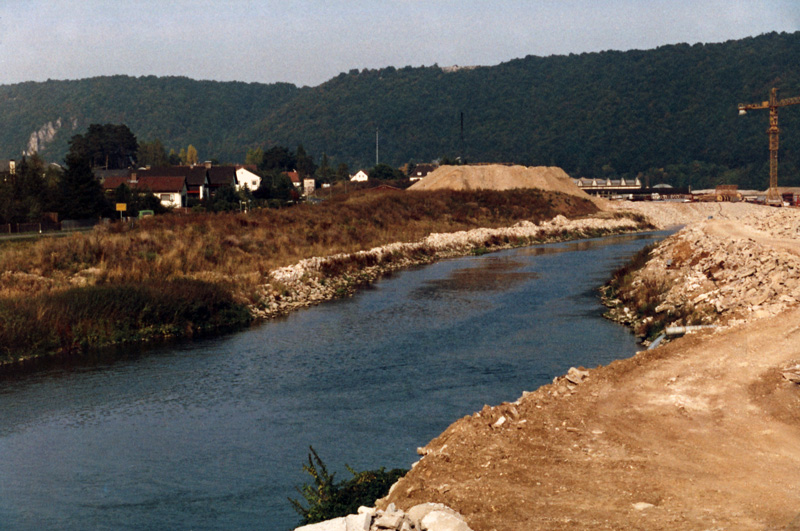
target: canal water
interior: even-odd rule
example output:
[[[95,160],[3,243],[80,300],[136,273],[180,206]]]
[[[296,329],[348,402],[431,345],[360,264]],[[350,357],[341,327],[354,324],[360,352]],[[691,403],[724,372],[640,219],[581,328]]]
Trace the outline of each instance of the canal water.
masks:
[[[517,399],[526,390],[533,390],[574,366],[593,367],[635,353],[635,340],[625,328],[603,319],[596,288],[637,250],[665,233],[651,233],[522,248],[481,256],[449,260],[391,275],[348,299],[328,303],[227,336],[153,348],[113,361],[100,361],[0,380],[0,529],[291,529],[298,520],[286,497],[300,498],[293,488],[309,479],[301,470],[311,444],[339,479],[349,478],[345,463],[356,469],[408,467],[418,458],[415,451],[459,418],[483,407]]]

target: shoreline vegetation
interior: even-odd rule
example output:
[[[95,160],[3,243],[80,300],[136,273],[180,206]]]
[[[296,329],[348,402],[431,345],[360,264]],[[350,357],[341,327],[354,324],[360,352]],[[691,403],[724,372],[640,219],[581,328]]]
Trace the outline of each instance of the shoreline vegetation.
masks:
[[[176,214],[144,219],[134,225],[117,222],[101,225],[89,233],[31,242],[8,242],[0,246],[0,372],[11,372],[22,367],[64,359],[109,346],[234,329],[326,300],[342,297],[392,271],[445,258],[512,247],[652,229],[644,217],[635,213],[601,212],[591,201],[573,196],[533,189],[508,191],[363,192],[313,205],[305,204],[281,210],[268,209],[245,214]]]

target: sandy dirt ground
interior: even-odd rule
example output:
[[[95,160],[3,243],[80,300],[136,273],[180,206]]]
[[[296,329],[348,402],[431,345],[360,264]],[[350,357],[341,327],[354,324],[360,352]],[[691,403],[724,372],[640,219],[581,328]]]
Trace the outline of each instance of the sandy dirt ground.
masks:
[[[511,166],[494,164],[485,165],[441,166],[427,176],[410,187],[410,190],[419,191],[444,189],[461,190],[489,189],[494,190],[510,190],[520,188],[535,188],[548,191],[554,191],[589,199],[603,209],[608,208],[608,202],[604,199],[588,195],[578,187],[563,169],[556,167],[530,167],[515,165]]]
[[[521,397],[517,402],[490,407],[456,422],[421,450],[422,458],[379,505],[394,502],[402,509],[427,501],[444,503],[463,514],[473,530],[584,529],[701,530],[800,529],[800,386],[782,377],[785,371],[800,364],[800,309],[791,309],[777,316],[747,321],[735,327],[689,335],[658,348],[584,373],[578,372]],[[775,236],[735,221],[736,211],[757,212],[745,204],[717,214],[721,221],[708,225],[719,237],[744,237],[800,253],[800,240]],[[685,215],[707,219],[706,206]]]

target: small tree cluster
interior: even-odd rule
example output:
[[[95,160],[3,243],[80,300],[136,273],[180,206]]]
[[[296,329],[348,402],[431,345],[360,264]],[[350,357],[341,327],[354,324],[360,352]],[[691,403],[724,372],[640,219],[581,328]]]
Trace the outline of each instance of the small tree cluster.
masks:
[[[248,150],[245,160],[246,164],[256,165],[262,178],[267,177],[273,186],[278,182],[270,177],[284,172],[297,171],[301,179],[313,178],[318,183],[329,183],[349,179],[349,169],[345,163],[338,164],[335,169],[327,154],[323,153],[319,165],[315,161],[313,155],[307,153],[303,145],[299,144],[294,152],[283,146],[274,146],[265,151],[261,147]]]
[[[41,220],[45,212],[56,211],[60,200],[60,185],[61,173],[57,166],[49,166],[35,153],[25,158],[17,165],[13,174],[9,173],[4,178],[0,178],[0,222],[5,223],[37,222]]]

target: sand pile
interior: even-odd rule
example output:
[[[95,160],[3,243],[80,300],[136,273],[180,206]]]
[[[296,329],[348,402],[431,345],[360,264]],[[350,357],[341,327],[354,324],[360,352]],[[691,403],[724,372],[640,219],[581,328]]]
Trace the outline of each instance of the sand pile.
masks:
[[[477,189],[506,190],[521,188],[533,188],[564,193],[581,197],[594,199],[578,188],[565,171],[557,167],[543,167],[508,166],[495,164],[489,165],[442,166],[409,188],[417,191],[447,189],[458,190],[473,190]]]

